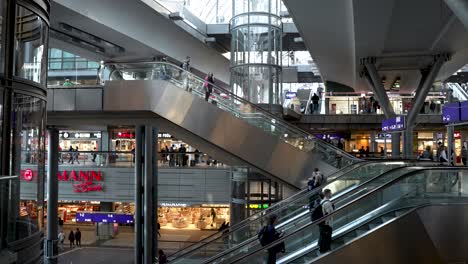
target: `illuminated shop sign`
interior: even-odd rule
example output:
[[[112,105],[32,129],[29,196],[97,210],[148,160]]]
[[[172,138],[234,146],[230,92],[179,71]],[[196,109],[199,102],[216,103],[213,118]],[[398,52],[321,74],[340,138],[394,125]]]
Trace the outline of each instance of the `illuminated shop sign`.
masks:
[[[454,138],[456,139],[460,139],[461,137],[461,136],[460,132],[454,132]]]
[[[102,175],[102,171],[82,171],[84,170],[77,171],[73,170],[69,171],[64,170],[57,173],[58,181],[73,181],[73,191],[79,193],[92,192],[97,191],[102,192],[103,190]],[[30,169],[24,169],[26,170],[21,170],[21,174],[22,178],[26,181],[32,181],[33,175],[37,173]]]
[[[77,212],[76,215],[76,222],[83,222],[104,223],[112,223],[129,224],[134,222],[134,220],[133,215],[129,214],[110,213],[100,212]]]
[[[172,138],[172,136],[168,133],[158,133],[158,138]]]
[[[59,134],[60,138],[67,139],[97,139],[101,138],[101,133],[99,132],[62,132]]]
[[[187,203],[173,202],[162,202],[158,204],[160,205],[158,206],[165,207],[187,207],[188,205]]]
[[[230,206],[227,204],[201,204],[201,207],[216,208],[225,208]]]
[[[386,132],[393,131],[400,131],[405,129],[405,116],[399,116],[392,118],[383,120],[382,123],[382,131]]]
[[[32,181],[33,177],[33,171],[30,169],[26,169],[23,174],[23,179],[26,181]]]
[[[250,204],[249,203],[248,208],[253,209],[265,209],[269,208],[269,205],[267,204]]]
[[[133,132],[116,132],[118,133],[114,133],[114,138],[125,139],[134,139],[135,137],[135,133]]]
[[[293,92],[286,92],[285,97],[287,99],[291,99],[297,97],[297,93]]]
[[[442,117],[443,123],[451,123],[460,122],[460,103],[458,102],[454,103],[446,104],[442,107]]]

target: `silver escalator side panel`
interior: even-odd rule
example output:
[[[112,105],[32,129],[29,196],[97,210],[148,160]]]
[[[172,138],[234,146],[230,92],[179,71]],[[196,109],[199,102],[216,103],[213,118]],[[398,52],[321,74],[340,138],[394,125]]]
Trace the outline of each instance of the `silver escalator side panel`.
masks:
[[[316,153],[302,151],[284,142],[279,138],[252,125],[187,92],[164,80],[134,80],[130,81],[107,81],[104,90],[104,111],[151,111],[161,117],[219,147],[249,164],[298,188],[306,186],[306,180],[311,174],[314,168],[318,167],[326,176],[338,170],[322,161]]]
[[[397,218],[365,235],[338,249],[322,256],[312,263],[329,264],[342,263],[344,259],[346,263],[377,263],[381,264],[408,263],[440,264],[444,262],[438,252],[416,210],[414,210],[409,213]]]

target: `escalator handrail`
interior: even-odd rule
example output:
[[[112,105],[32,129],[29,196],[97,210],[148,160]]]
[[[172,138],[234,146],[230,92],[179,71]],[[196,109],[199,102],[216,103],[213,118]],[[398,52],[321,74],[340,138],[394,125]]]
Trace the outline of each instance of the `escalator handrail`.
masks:
[[[392,180],[361,196],[349,202],[336,210],[332,213],[321,218],[315,221],[309,223],[300,228],[267,245],[245,255],[238,258],[230,263],[235,263],[245,259],[261,251],[267,250],[283,242],[288,238],[294,235],[311,226],[317,225],[321,222],[333,217],[339,212],[362,200],[387,187],[403,179],[403,178],[407,178],[423,171],[438,170],[457,171],[468,170],[468,167],[447,167],[443,166],[429,167],[414,166],[412,167],[404,167],[400,169],[413,169],[413,170]],[[204,264],[210,262],[203,262]],[[213,262],[213,259],[209,260]],[[229,253],[233,251],[227,252]]]
[[[356,191],[361,188],[361,187],[366,186],[373,181],[399,170],[410,168],[412,168],[415,166],[401,166],[403,167],[399,167],[391,169],[366,181],[353,188],[350,192]],[[254,238],[250,238],[237,245],[222,252],[220,254],[222,253],[224,255],[236,250],[248,244],[252,241],[256,239]],[[333,201],[334,203],[338,203],[347,198],[347,196],[341,195],[335,197]],[[221,257],[222,256],[218,254],[203,262],[204,263],[209,263]],[[323,189],[324,187],[323,185],[317,188]],[[304,225],[306,226],[301,227],[301,229],[304,228],[309,225]],[[323,221],[320,219],[316,221]],[[340,209],[342,208],[344,207],[340,207]]]
[[[323,188],[323,186],[319,186],[314,189],[310,191],[306,188],[283,200],[276,203],[271,207],[252,215],[238,223],[229,228],[229,232],[223,234],[224,231],[219,231],[199,241],[195,244],[186,247],[176,252],[171,255],[169,255],[169,259],[181,251],[186,250],[191,247],[196,247],[192,249],[177,256],[174,260],[182,257],[193,252],[203,246],[213,241],[207,241],[216,236],[222,233],[222,235],[215,239],[218,239],[224,236],[228,236],[232,233],[243,227],[250,222],[259,218],[273,213],[284,206],[287,203],[294,203],[296,200],[301,199],[302,195],[309,192],[317,192]],[[337,172],[327,178],[331,180],[325,183],[325,185],[333,182],[340,179],[343,176],[353,171],[358,169],[362,166],[381,162],[364,162],[357,164],[352,164],[356,167],[347,167],[344,173],[344,169]],[[381,163],[392,163],[387,161]]]
[[[225,89],[220,87],[213,83],[210,83],[215,89],[219,91],[228,95],[236,100],[241,102],[255,109],[255,111],[260,113],[281,123],[281,125],[291,130],[307,139],[312,140],[316,143],[323,144],[332,149],[343,156],[348,158],[356,162],[361,161],[361,160],[338,148],[328,143],[320,141],[306,131],[296,126],[290,124],[282,120],[270,112],[257,105],[246,100]],[[107,63],[104,63],[104,66],[108,66],[112,65],[116,68],[114,70],[141,70],[144,68],[127,68],[123,67],[120,69],[117,67],[120,65],[140,65],[144,64],[159,65],[166,65],[188,74],[193,78],[197,79],[203,83],[206,81],[202,78],[190,72],[183,69],[179,66],[171,63],[165,62],[119,62],[117,63],[111,62]]]

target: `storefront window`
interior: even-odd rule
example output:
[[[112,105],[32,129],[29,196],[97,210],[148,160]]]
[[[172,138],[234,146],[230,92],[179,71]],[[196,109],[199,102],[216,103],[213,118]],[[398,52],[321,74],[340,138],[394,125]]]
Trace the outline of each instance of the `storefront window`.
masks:
[[[15,51],[16,49],[15,60],[15,76],[39,83],[45,86],[46,82],[46,78],[47,68],[45,64],[47,60],[47,50],[46,48],[48,28],[46,24],[41,18],[22,6],[17,6],[16,38]]]
[[[158,221],[163,229],[181,229],[204,230],[217,230],[224,222],[227,223],[230,221],[230,212],[229,205],[216,205],[197,207],[159,207],[158,212]]]

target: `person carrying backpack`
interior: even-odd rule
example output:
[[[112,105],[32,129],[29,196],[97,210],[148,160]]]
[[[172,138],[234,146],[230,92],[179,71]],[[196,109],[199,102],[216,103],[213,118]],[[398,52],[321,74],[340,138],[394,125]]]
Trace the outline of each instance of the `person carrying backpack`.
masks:
[[[258,238],[260,242],[260,244],[264,247],[273,242],[279,239],[283,236],[283,232],[277,232],[274,226],[275,223],[277,219],[277,215],[273,215],[271,216],[270,216],[268,225],[264,226],[260,231],[258,234]],[[268,249],[268,257],[267,264],[274,264],[276,263],[277,255],[278,252],[285,252],[285,247],[284,242]]]
[[[316,221],[327,215],[331,214],[334,210],[334,206],[330,200],[332,196],[332,193],[330,189],[325,189],[323,193],[323,199],[321,200],[319,205],[315,207],[312,211],[311,218],[312,221]],[[332,227],[333,219],[329,217],[328,219],[318,224],[320,234],[318,242],[319,250],[322,253],[326,252],[330,250],[332,235]]]

